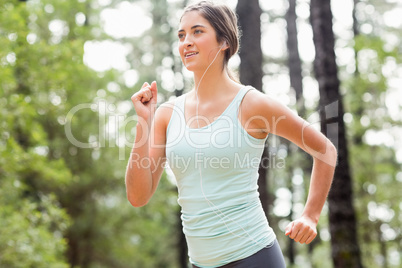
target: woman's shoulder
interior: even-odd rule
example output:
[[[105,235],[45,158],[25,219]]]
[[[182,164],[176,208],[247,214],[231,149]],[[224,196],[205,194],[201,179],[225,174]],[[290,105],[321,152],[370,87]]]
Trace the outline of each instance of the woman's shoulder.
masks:
[[[183,96],[187,94],[187,93],[178,97],[170,99],[169,100],[164,102],[158,106],[155,112],[155,121],[157,124],[161,124],[166,127],[169,123],[175,107],[180,99],[185,97]]]
[[[261,115],[262,112],[266,112],[268,108],[269,109],[275,108],[275,107],[278,103],[271,97],[264,93],[254,88],[249,86],[252,90],[248,90],[243,99],[242,104],[242,109],[245,109],[250,115],[251,116]]]
[[[290,108],[280,102],[274,98],[258,90],[254,89],[255,90],[249,90],[245,96],[242,102],[242,112],[246,118],[257,117],[264,117],[267,121],[272,120],[273,117],[278,118],[284,115],[289,115]]]
[[[156,108],[154,120],[155,122],[155,124],[164,126],[166,128],[170,120],[171,116],[173,112],[176,101],[176,99],[171,99],[161,104]]]
[[[163,110],[163,112],[168,112],[166,111],[171,110],[173,109],[176,102],[177,98],[174,98],[162,103],[162,105],[161,103],[157,109],[158,110]]]

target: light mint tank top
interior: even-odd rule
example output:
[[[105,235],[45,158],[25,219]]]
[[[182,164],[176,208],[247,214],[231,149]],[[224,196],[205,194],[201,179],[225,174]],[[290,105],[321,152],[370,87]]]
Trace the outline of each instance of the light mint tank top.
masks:
[[[265,216],[259,197],[257,181],[258,177],[258,169],[266,139],[257,139],[248,134],[238,119],[239,106],[246,92],[253,88],[248,86],[242,88],[227,108],[216,120],[202,128],[190,128],[185,120],[184,112],[185,94],[176,99],[171,118],[167,128],[166,154],[168,163],[176,178],[178,190],[178,202],[181,207],[181,216],[183,229],[188,245],[190,262],[200,267],[217,267],[252,255],[264,247],[273,243],[276,237]]]

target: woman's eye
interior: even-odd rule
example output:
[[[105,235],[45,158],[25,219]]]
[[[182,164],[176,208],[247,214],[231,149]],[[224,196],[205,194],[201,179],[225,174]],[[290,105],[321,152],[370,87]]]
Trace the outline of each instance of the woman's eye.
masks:
[[[182,34],[178,34],[178,38],[181,39],[185,36]]]
[[[194,33],[197,34],[202,33],[202,31],[200,30],[195,30]]]

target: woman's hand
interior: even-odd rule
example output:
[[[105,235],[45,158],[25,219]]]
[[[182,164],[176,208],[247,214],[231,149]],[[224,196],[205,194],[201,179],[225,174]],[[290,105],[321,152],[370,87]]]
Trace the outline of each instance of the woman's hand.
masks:
[[[142,88],[131,97],[131,99],[134,105],[134,107],[138,116],[142,118],[147,122],[151,119],[155,111],[157,102],[157,91],[158,93],[156,81],[153,81],[150,86],[146,81],[143,85]]]
[[[301,218],[290,223],[289,223],[285,229],[285,235],[287,235],[296,242],[298,242],[302,244],[306,243],[307,244],[311,243],[316,236],[317,234],[316,225],[318,224],[311,219],[307,217],[301,217]]]

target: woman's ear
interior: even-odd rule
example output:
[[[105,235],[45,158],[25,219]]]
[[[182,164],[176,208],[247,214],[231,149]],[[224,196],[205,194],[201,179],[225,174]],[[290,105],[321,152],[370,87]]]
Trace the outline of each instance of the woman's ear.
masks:
[[[226,50],[229,46],[227,44],[226,40],[224,40],[222,45],[221,48],[222,51]]]

